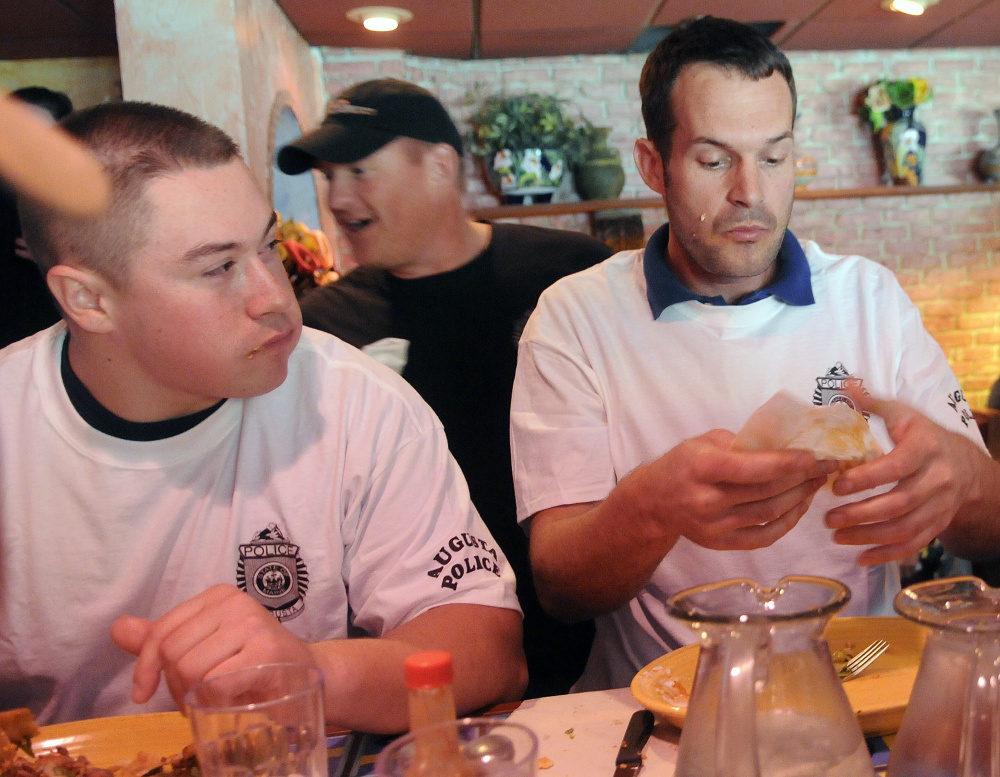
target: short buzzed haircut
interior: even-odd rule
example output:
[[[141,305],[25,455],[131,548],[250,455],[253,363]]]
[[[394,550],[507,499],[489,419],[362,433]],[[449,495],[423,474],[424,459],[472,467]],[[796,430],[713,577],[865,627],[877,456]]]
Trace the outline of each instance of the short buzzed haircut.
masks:
[[[127,285],[130,256],[144,241],[151,214],[146,188],[153,179],[191,169],[207,169],[225,165],[240,157],[239,148],[224,131],[186,112],[165,106],[139,102],[120,102],[104,104],[76,112],[65,119],[62,126],[94,153],[107,172],[111,185],[110,205],[103,214],[91,220],[68,216],[23,198],[19,206],[24,236],[32,254],[44,272],[56,264],[77,264],[96,271],[118,289]]]
[[[751,26],[728,19],[703,16],[682,21],[649,55],[642,70],[639,84],[642,112],[648,139],[652,141],[665,163],[670,157],[672,137],[677,125],[671,100],[673,87],[682,69],[689,64],[706,63],[739,73],[753,80],[766,79],[777,71],[785,79],[790,89],[794,119],[797,97],[792,68],[786,56],[765,36]]]

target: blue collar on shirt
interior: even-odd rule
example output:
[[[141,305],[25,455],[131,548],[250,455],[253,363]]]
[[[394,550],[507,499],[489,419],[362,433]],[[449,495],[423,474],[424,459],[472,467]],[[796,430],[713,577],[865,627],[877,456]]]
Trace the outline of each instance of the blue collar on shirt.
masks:
[[[668,306],[688,301],[697,301],[707,304],[723,306],[728,304],[722,296],[709,297],[696,294],[683,285],[665,260],[669,225],[665,223],[652,234],[644,252],[643,265],[647,288],[647,298],[655,321]],[[746,305],[773,296],[790,305],[801,306],[814,304],[809,265],[803,249],[791,231],[786,230],[777,258],[778,266],[776,276],[770,284],[740,300],[737,305]]]

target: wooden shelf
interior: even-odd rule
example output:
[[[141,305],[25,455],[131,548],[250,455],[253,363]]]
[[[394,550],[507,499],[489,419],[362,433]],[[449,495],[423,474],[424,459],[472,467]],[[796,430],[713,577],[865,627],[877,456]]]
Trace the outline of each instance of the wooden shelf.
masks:
[[[805,200],[819,200],[857,198],[957,194],[980,192],[995,192],[1000,193],[1000,185],[994,184],[979,183],[977,184],[943,185],[935,186],[884,186],[862,187],[849,189],[803,190],[796,191],[796,199]]]
[[[642,198],[575,201],[529,205],[510,205],[479,208],[470,211],[475,218],[488,219],[519,218],[586,213],[604,210],[629,209],[663,209],[663,200],[657,196]],[[795,196],[799,200],[822,200],[856,198],[958,194],[978,192],[1000,192],[1000,185],[983,183],[937,186],[878,186],[847,189],[797,190]]]
[[[601,210],[663,208],[663,200],[658,197],[647,197],[646,198],[616,199],[575,201],[529,205],[513,205],[495,206],[475,209],[471,211],[474,217],[484,219],[516,218],[583,213],[589,213]]]

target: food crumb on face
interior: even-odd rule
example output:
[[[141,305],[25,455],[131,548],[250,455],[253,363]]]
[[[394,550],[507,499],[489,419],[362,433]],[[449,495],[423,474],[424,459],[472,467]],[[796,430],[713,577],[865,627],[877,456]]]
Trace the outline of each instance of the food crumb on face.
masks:
[[[554,761],[547,757],[542,757],[538,759],[538,769],[548,769],[554,766]]]
[[[564,733],[571,739],[575,738],[574,728],[568,728]]]

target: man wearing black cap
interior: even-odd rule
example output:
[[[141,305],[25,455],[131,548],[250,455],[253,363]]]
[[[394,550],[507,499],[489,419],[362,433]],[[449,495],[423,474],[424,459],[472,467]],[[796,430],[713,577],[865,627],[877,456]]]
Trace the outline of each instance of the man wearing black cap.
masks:
[[[277,164],[288,175],[318,167],[330,182],[328,203],[360,266],[335,283],[309,292],[300,300],[304,322],[377,355],[393,349],[403,374],[440,416],[453,453],[466,476],[474,503],[516,571],[520,604],[525,612],[524,633],[529,672],[528,697],[565,692],[582,670],[592,639],[592,623],[564,626],[546,615],[538,604],[531,577],[526,536],[516,524],[509,447],[509,409],[519,335],[542,290],[561,277],[593,265],[612,254],[603,243],[581,234],[514,224],[490,224],[472,220],[463,205],[463,139],[442,104],[429,91],[393,78],[359,83],[338,95],[321,127],[279,151]]]

